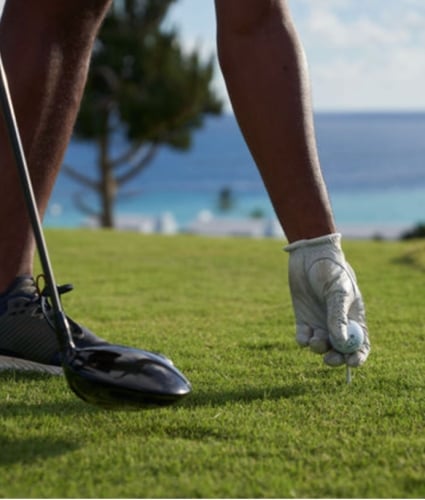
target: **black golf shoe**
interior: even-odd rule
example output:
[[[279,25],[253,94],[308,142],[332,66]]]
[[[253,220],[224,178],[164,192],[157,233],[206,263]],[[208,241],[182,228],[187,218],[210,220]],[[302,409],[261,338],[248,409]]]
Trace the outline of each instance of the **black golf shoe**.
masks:
[[[0,295],[0,370],[28,371],[58,375],[62,374],[61,357],[52,318],[52,309],[48,301],[48,291],[44,290],[40,292],[32,276],[22,276],[16,278],[7,291]],[[74,342],[77,347],[84,347],[108,344],[104,340],[99,338],[91,332],[68,318],[71,331]],[[66,285],[58,288],[60,294],[72,290],[72,285]]]

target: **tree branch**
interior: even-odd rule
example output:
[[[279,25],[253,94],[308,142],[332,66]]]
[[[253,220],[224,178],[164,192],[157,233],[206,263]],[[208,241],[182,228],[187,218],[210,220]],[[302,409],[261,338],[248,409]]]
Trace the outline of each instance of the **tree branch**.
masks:
[[[110,163],[112,169],[115,169],[121,166],[125,163],[130,163],[139,152],[142,146],[143,146],[143,142],[142,141],[138,141],[133,145],[124,153],[117,157],[111,160]]]
[[[69,165],[65,164],[61,166],[65,173],[76,181],[82,184],[93,191],[98,192],[100,188],[99,183],[95,181],[89,177],[79,172],[75,169]]]
[[[86,202],[84,198],[84,193],[80,192],[76,192],[73,197],[75,205],[81,212],[87,215],[94,217],[98,220],[102,219],[101,218],[101,214],[93,208],[89,206]]]
[[[115,177],[117,186],[120,187],[129,181],[138,174],[150,163],[157,152],[159,148],[159,144],[153,143],[142,159],[138,161],[135,165],[131,166],[126,172],[121,175]]]

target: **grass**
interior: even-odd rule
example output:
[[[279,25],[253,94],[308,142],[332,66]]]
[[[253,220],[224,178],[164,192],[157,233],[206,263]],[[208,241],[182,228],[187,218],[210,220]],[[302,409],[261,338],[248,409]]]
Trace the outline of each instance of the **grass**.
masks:
[[[135,412],[106,412],[82,403],[71,394],[62,378],[0,373],[0,497],[114,497],[180,498],[185,497],[272,497],[416,498],[425,496],[425,384],[424,361],[425,349],[424,293],[425,244],[420,242],[345,242],[344,249],[357,274],[366,301],[373,351],[367,366],[355,371],[352,385],[345,385],[344,370],[325,367],[320,357],[297,347],[293,339],[293,317],[287,285],[287,258],[278,241],[262,240],[144,236],[128,233],[50,230],[47,235],[58,282],[73,281],[77,291],[63,298],[67,312],[106,339],[166,353],[192,381],[195,392],[179,406],[164,409]]]

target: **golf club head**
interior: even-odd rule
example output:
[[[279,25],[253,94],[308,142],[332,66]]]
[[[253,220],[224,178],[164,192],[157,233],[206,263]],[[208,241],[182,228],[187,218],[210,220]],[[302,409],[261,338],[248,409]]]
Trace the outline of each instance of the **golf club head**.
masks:
[[[71,349],[65,354],[62,365],[68,384],[75,394],[83,400],[94,405],[110,409],[132,409],[151,408],[170,405],[179,401],[191,392],[191,384],[177,368],[164,356],[146,351],[127,347],[107,344],[92,347]]]

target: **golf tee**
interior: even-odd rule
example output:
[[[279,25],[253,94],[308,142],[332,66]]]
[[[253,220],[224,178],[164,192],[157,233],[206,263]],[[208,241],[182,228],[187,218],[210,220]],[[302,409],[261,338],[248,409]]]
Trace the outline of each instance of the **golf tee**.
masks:
[[[352,380],[351,369],[347,364],[346,369],[346,382],[347,384],[351,383]]]

